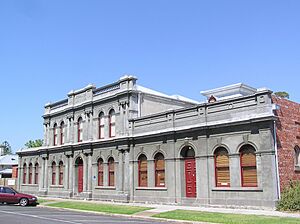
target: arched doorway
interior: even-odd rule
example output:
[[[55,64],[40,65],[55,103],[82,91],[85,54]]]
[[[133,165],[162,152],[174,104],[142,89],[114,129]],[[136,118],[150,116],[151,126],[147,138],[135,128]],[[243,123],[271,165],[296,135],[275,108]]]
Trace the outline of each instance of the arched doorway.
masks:
[[[195,198],[196,196],[196,170],[195,153],[194,149],[190,146],[185,146],[181,151],[181,155],[184,159],[185,177],[186,193],[186,197],[191,198]]]
[[[75,165],[77,172],[77,179],[78,193],[84,192],[83,191],[83,161],[81,157],[78,157],[76,160]]]

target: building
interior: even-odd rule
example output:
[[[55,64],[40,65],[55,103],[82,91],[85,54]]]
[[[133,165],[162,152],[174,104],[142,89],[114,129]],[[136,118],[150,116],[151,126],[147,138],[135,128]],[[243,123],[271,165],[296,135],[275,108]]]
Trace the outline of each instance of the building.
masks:
[[[13,168],[14,165],[16,167],[18,164],[18,155],[3,155],[1,156],[0,157],[0,178],[12,178]]]
[[[90,85],[83,89],[70,92],[67,99],[45,106],[44,123],[44,147],[19,151],[18,189],[25,192],[58,197],[121,201],[131,201],[155,203],[173,203],[193,205],[216,205],[274,207],[280,195],[280,190],[286,183],[284,172],[289,172],[278,159],[286,158],[284,150],[289,151],[289,157],[296,162],[296,153],[299,147],[295,145],[292,150],[288,147],[278,152],[277,141],[282,135],[278,131],[278,114],[280,110],[272,101],[282,99],[274,98],[271,91],[266,89],[256,89],[243,84],[237,84],[202,92],[209,100],[204,104],[177,95],[169,96],[138,85],[135,77],[125,76],[116,82],[100,88]],[[296,164],[291,171],[297,172],[300,163]],[[292,175],[286,178],[299,179],[298,174]]]

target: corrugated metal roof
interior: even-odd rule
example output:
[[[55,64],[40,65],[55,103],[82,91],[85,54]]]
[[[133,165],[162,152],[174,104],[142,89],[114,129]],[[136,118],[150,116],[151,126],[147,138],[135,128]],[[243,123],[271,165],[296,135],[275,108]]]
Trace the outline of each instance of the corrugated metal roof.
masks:
[[[4,156],[0,156],[0,165],[18,165],[18,155],[6,155]]]

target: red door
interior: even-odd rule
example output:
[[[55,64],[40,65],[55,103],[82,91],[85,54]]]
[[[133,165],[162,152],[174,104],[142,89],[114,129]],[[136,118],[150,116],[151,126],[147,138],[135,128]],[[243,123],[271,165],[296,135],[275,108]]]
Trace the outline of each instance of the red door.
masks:
[[[78,164],[78,191],[80,194],[83,190],[83,164]]]
[[[185,170],[186,188],[186,197],[195,198],[196,196],[196,172],[195,159],[193,158],[191,159],[185,159]]]

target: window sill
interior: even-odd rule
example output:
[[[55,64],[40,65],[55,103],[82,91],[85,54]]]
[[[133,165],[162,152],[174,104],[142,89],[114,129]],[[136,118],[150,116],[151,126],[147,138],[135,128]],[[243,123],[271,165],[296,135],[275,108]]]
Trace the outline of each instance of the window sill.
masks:
[[[116,190],[116,187],[114,186],[96,186],[95,189],[106,190]]]
[[[136,187],[136,190],[145,190],[148,191],[146,190],[151,191],[167,191],[167,188],[165,187]]]
[[[64,188],[64,186],[62,185],[50,185],[50,188]]]
[[[38,184],[22,184],[22,186],[36,187],[38,187]]]
[[[211,191],[220,191],[237,192],[263,192],[263,189],[262,188],[254,187],[215,187],[211,189],[213,190]]]

